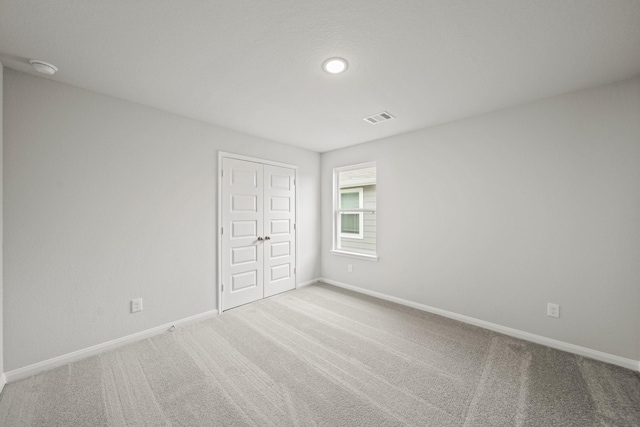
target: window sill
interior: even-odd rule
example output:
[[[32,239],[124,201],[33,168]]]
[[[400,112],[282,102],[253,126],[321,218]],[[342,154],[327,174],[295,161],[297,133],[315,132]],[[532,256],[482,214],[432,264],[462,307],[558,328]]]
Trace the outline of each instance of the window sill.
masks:
[[[331,250],[330,252],[335,255],[343,256],[348,257],[366,260],[369,261],[377,262],[379,258],[377,255],[362,254],[360,253],[349,252],[338,250]]]

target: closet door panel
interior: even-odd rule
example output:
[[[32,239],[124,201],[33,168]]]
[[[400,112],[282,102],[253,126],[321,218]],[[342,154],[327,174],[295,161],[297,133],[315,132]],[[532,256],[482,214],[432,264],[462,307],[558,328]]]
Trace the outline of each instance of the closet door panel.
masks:
[[[223,232],[221,236],[222,242],[221,264],[223,289],[222,294],[222,308],[224,310],[264,298],[264,259],[263,244],[259,237],[264,236],[264,206],[263,185],[264,173],[262,164],[234,159],[223,158],[223,167],[221,209]]]
[[[296,252],[295,243],[295,169],[264,165],[264,222],[265,226],[264,257],[265,268],[264,273],[264,296],[266,297],[290,290],[295,289],[295,276],[296,272],[295,257]]]

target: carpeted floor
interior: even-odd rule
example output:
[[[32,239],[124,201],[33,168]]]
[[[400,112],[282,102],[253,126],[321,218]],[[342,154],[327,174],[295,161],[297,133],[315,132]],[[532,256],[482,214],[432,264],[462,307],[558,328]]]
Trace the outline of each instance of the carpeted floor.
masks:
[[[277,426],[300,425],[343,426],[640,426],[640,374],[621,368],[519,340],[417,310],[321,284],[294,291],[228,311],[223,315],[7,385],[0,399],[0,426],[79,426],[164,425],[205,426]]]

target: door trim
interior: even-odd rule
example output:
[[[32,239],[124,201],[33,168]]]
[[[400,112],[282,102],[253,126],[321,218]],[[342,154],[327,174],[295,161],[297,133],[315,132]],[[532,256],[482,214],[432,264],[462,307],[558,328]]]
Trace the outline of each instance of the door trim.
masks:
[[[218,313],[222,314],[222,240],[220,237],[222,228],[222,181],[223,159],[227,158],[252,162],[274,166],[289,168],[294,170],[295,189],[295,218],[296,232],[294,237],[295,241],[295,264],[296,272],[294,281],[296,290],[298,287],[298,275],[297,271],[298,253],[298,187],[297,176],[298,166],[280,162],[222,151],[218,151],[218,165],[216,174],[217,184],[217,228],[215,234],[217,242],[217,281],[216,292]]]

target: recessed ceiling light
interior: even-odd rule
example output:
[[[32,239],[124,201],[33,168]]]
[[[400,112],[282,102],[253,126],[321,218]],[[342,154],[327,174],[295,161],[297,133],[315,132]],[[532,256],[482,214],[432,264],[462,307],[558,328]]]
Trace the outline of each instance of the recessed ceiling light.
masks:
[[[49,63],[43,61],[37,60],[32,60],[34,59],[30,60],[29,61],[29,62],[34,68],[37,71],[44,74],[51,75],[55,74],[58,70],[59,69],[55,66]]]
[[[336,58],[331,58],[326,60],[323,64],[323,69],[327,72],[332,74],[336,74],[344,72],[348,68],[348,64],[346,60],[342,58]]]

